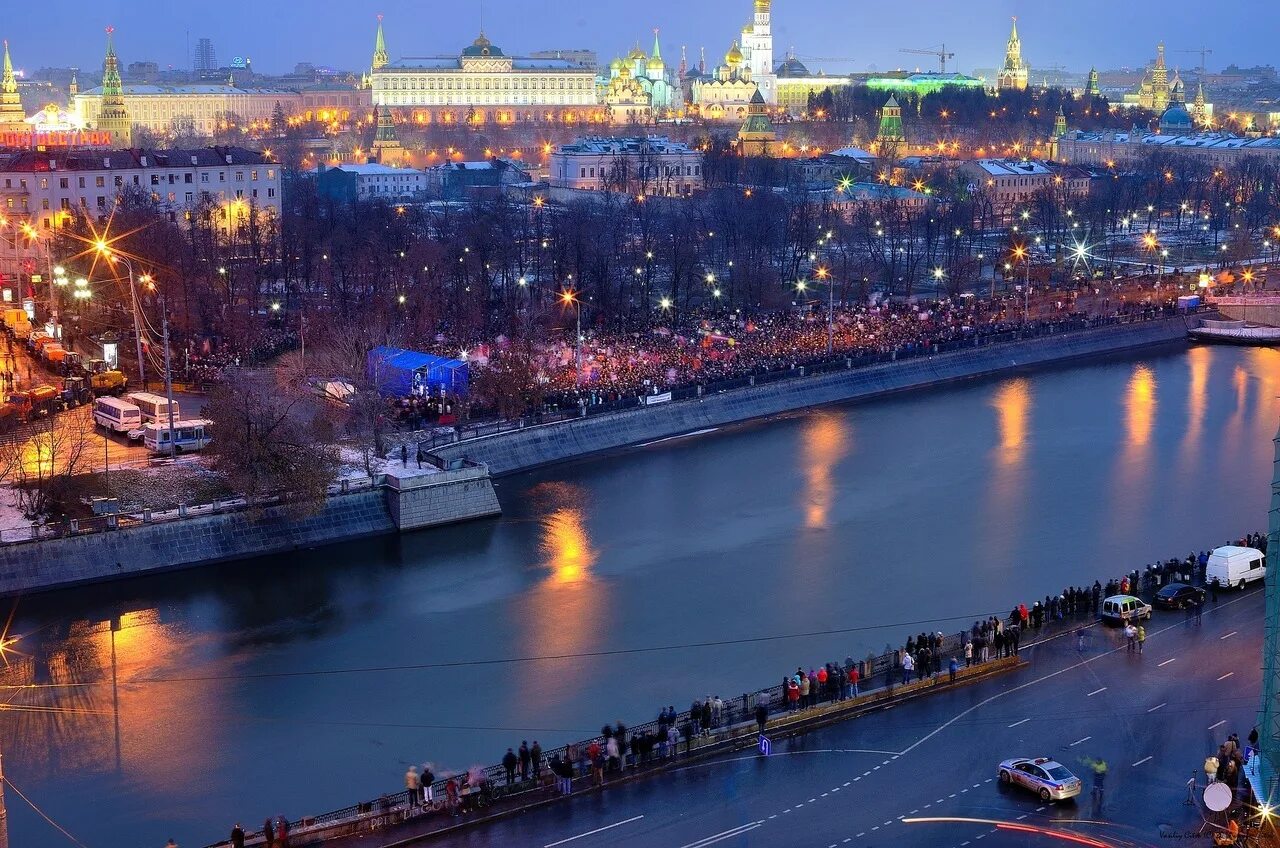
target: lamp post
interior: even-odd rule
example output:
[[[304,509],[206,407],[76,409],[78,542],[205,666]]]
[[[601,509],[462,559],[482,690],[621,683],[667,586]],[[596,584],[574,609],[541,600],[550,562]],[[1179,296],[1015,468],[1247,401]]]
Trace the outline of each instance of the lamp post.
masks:
[[[111,262],[122,261],[127,267],[130,289],[139,374],[139,383],[144,391],[146,388],[145,367],[143,358],[140,320],[134,268],[128,257],[112,252],[105,241],[99,240],[96,244],[97,251]]]
[[[830,278],[830,270],[824,266],[816,268],[815,276],[820,280],[826,283],[828,290],[827,342],[827,356],[832,357],[834,349],[834,286]]]
[[[582,342],[581,323],[581,303],[572,290],[567,290],[561,293],[561,300],[563,304],[568,305],[572,304],[575,308],[575,318],[576,332],[575,341],[576,383],[580,384],[582,379],[582,351],[581,346]]]

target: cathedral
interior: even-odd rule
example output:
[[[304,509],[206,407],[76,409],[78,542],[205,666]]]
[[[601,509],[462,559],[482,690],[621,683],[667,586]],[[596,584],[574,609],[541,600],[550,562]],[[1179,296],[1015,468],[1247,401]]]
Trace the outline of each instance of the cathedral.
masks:
[[[1138,107],[1161,113],[1173,102],[1174,89],[1169,79],[1165,56],[1165,46],[1161,42],[1157,47],[1157,54],[1154,65],[1148,70],[1136,91],[1124,95],[1124,104]]]
[[[767,107],[777,106],[778,77],[773,61],[773,48],[771,0],[753,0],[754,15],[752,21],[743,28],[740,40],[735,40],[725,56],[723,64],[709,71],[702,62],[698,71],[689,75],[690,111],[706,119],[746,119],[750,112],[753,97],[758,92]]]
[[[652,54],[647,56],[637,44],[625,58],[614,59],[609,66],[609,81],[603,85],[602,98],[609,111],[610,121],[617,124],[630,123],[648,123],[657,117],[678,113],[683,109],[683,98],[679,86],[674,83],[662,57],[657,31],[655,28]]]
[[[1023,59],[1020,39],[1017,29],[1017,17],[1013,18],[1011,33],[1007,43],[1006,56],[997,78],[997,90],[1011,90],[1022,91],[1028,88],[1030,68],[1027,62]]]

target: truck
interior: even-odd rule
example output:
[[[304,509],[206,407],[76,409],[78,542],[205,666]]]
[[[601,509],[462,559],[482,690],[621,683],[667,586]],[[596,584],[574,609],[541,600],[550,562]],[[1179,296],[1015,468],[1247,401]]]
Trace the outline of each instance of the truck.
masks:
[[[127,390],[128,380],[124,374],[117,370],[106,370],[104,371],[91,371],[89,378],[90,387],[95,396],[112,395],[119,397]]]
[[[67,352],[59,342],[54,342],[41,347],[40,354],[44,362],[56,370],[60,368]]]
[[[30,336],[32,328],[29,318],[24,309],[5,309],[3,318],[5,328],[17,338],[24,339]]]
[[[45,385],[26,390],[12,393],[9,398],[9,403],[15,408],[18,420],[28,422],[42,416],[50,414],[55,411],[55,407],[60,401],[60,392],[52,386]]]

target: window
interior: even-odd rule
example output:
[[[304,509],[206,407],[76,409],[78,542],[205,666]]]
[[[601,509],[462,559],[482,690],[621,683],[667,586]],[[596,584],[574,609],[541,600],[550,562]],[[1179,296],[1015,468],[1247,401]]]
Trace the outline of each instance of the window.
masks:
[[[226,172],[220,171],[218,175],[220,183],[226,182]]]
[[[240,182],[244,181],[244,171],[235,171],[235,181]]]
[[[95,186],[99,188],[105,187],[105,177],[101,176],[95,177]]]
[[[50,201],[47,197],[41,200],[42,204],[42,210],[50,210]]]
[[[176,192],[168,192],[168,202],[172,203],[176,201]]]
[[[59,187],[65,190],[69,188],[69,178],[64,178],[59,179]]]
[[[184,176],[184,184],[193,184],[193,174],[187,172]]]
[[[114,177],[114,185],[118,188],[122,187],[124,183],[123,180],[123,176],[118,175]]]
[[[259,177],[259,172],[256,170],[252,170],[250,173],[250,180],[256,182]]]
[[[63,197],[65,198],[61,198],[60,207],[64,210],[69,210],[71,206],[69,198]]]
[[[99,209],[106,210],[106,197],[100,194],[97,198],[97,206]]]
[[[270,187],[267,191],[268,191],[268,198],[275,198],[275,191],[276,191],[274,187]]]
[[[156,174],[152,174],[150,177],[150,182],[152,186],[156,186],[160,184],[160,176]]]
[[[275,180],[275,173],[274,169],[267,169],[267,180]]]
[[[39,186],[41,190],[48,190],[48,178],[41,178],[39,181]]]
[[[82,189],[86,187],[86,182],[85,177],[82,176],[78,178],[78,187]]]

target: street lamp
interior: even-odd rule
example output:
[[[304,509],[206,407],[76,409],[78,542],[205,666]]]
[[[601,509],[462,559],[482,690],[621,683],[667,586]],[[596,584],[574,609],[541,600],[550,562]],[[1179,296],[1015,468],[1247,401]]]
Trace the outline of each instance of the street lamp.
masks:
[[[143,356],[139,309],[136,287],[134,267],[128,257],[111,251],[105,240],[99,239],[95,246],[98,252],[110,262],[122,261],[126,266],[129,278],[138,365],[140,386],[146,390],[145,366]],[[226,269],[220,269],[224,274]],[[149,275],[145,278],[150,281]]]
[[[572,290],[566,290],[561,293],[561,302],[567,306],[572,304],[575,308],[575,323],[576,327],[575,348],[576,372],[576,382],[581,384],[582,372],[582,343],[581,320],[581,303]]]
[[[828,288],[827,354],[830,358],[833,354],[834,348],[834,287],[830,277],[830,270],[824,266],[819,266],[815,272],[815,276],[820,280],[826,283]]]

